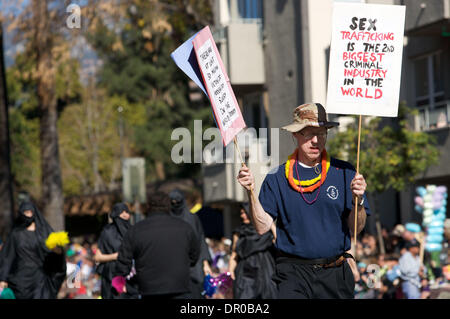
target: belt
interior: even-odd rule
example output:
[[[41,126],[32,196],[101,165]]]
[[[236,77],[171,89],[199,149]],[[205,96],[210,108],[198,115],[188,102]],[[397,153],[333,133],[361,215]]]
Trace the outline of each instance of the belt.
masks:
[[[282,251],[278,250],[276,254],[277,259],[277,263],[282,263],[286,262],[289,263],[293,263],[305,265],[312,265],[318,267],[326,268],[337,267],[343,264],[346,258],[355,258],[351,254],[345,253],[328,258],[313,259],[309,259],[294,255],[286,253]]]

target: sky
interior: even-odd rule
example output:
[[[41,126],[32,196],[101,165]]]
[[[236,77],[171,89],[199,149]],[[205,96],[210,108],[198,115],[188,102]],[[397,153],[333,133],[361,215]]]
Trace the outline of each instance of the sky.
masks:
[[[82,83],[86,84],[88,76],[92,75],[97,69],[100,63],[95,53],[86,42],[84,38],[80,37],[72,48],[71,53],[73,57],[78,59],[81,63],[80,75]],[[8,25],[5,21],[3,24],[4,36],[3,40],[4,50],[5,66],[7,68],[14,64],[14,61],[16,54],[21,52],[24,48],[22,43],[13,44],[13,34],[7,31]],[[29,4],[29,0],[0,0],[0,11],[2,15],[7,15],[12,14],[17,15],[21,13],[22,9]],[[71,4],[78,4],[81,6],[86,5],[87,0],[72,0]],[[71,13],[69,11],[67,15],[68,17]]]

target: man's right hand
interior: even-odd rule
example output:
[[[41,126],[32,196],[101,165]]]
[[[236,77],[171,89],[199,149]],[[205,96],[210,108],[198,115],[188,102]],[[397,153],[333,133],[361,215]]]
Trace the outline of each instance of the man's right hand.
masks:
[[[4,281],[0,281],[0,288],[3,289],[7,288],[8,287],[8,283]]]
[[[253,189],[254,187],[254,178],[249,168],[244,164],[241,168],[237,177],[239,183],[245,188],[249,191]]]

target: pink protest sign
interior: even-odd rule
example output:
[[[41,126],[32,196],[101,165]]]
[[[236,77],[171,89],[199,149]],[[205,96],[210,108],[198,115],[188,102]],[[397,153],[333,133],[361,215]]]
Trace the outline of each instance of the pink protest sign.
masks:
[[[225,68],[208,25],[198,33],[192,41],[200,69],[213,110],[217,125],[221,133],[224,146],[227,146],[234,138],[246,125],[233,91]]]

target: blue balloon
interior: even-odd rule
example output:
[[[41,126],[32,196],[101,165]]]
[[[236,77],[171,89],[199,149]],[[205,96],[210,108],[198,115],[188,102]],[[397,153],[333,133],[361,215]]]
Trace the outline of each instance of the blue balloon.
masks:
[[[423,186],[420,186],[416,188],[416,192],[421,196],[424,197],[422,196],[426,195],[427,191],[426,190]]]
[[[443,227],[430,227],[429,229],[428,227],[427,233],[431,235],[443,234],[444,232],[444,231]]]
[[[443,250],[442,249],[442,244],[432,243],[428,243],[425,245],[425,249],[430,252],[437,251]]]
[[[441,221],[443,222],[446,218],[446,214],[442,212],[438,211],[440,212],[433,216],[433,218],[434,220]]]
[[[426,238],[427,243],[442,243],[443,239],[443,235],[441,234],[431,234],[433,235],[428,235]]]
[[[444,225],[443,221],[439,220],[436,220],[434,215],[431,222],[429,225],[429,227],[443,227]]]
[[[423,207],[422,207],[419,205],[415,205],[415,209],[418,213],[422,213],[423,211]]]
[[[420,225],[419,225],[415,223],[407,223],[405,226],[406,229],[411,232],[416,233],[421,231],[421,229]]]

